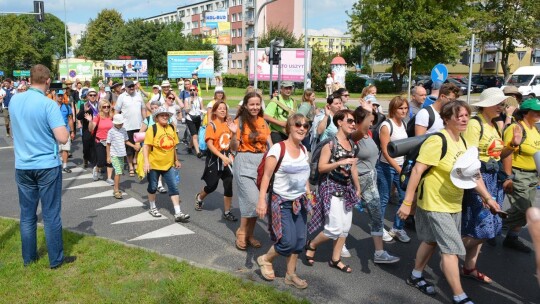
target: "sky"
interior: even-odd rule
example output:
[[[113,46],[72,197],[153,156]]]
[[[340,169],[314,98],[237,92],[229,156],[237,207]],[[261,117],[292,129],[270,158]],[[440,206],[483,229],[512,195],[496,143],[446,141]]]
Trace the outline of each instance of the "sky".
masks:
[[[86,25],[90,19],[95,19],[98,13],[103,9],[115,9],[120,12],[125,20],[137,18],[146,18],[168,12],[175,11],[178,6],[194,3],[202,2],[197,0],[155,1],[157,0],[96,0],[94,1],[82,0],[51,0],[44,0],[45,12],[53,14],[62,20],[67,20],[68,28],[71,34],[79,34],[84,30]],[[348,17],[345,10],[350,11],[355,0],[308,0],[308,34],[311,35],[340,35],[347,32],[347,23]],[[33,11],[33,1],[29,0],[0,0],[0,12],[29,12]],[[64,12],[64,2],[66,7]],[[276,3],[269,5],[279,5]]]

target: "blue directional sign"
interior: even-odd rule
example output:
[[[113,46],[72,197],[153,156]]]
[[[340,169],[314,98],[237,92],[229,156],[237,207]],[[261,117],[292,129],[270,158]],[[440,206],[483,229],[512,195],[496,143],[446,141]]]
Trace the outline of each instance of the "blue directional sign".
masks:
[[[133,69],[134,70],[140,70],[142,67],[142,61],[138,60],[134,60]]]
[[[0,71],[0,76],[4,76],[4,71]]]
[[[443,64],[438,64],[432,69],[431,74],[431,78],[433,82],[438,81],[443,82],[447,79],[448,75],[448,71],[447,67]]]

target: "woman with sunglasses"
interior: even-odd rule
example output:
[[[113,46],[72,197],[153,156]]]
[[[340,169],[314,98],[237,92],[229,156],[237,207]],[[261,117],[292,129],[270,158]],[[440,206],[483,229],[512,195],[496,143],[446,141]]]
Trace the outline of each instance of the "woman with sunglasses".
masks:
[[[336,93],[334,93],[327,98],[327,104],[324,109],[325,114],[316,125],[316,132],[319,136],[319,141],[322,141],[328,138],[334,137],[338,131],[337,126],[333,124],[333,117],[338,111],[343,109],[343,102],[340,95]]]
[[[181,106],[176,103],[177,98],[173,90],[170,90],[166,95],[165,99],[165,103],[163,105],[171,114],[171,122],[176,128],[179,118],[181,121]]]
[[[198,134],[202,121],[201,117],[203,112],[203,102],[202,98],[198,96],[197,87],[192,85],[189,89],[190,97],[185,100],[185,106],[189,111],[186,116],[186,124],[192,139],[189,143],[188,149],[188,153],[192,153],[192,148],[195,148],[196,155],[198,158],[202,158],[202,153],[200,152],[198,140]]]
[[[384,220],[386,208],[388,204],[392,190],[392,183],[395,187],[398,195],[398,207],[400,206],[404,196],[404,192],[400,186],[400,181],[399,177],[401,172],[404,160],[404,156],[393,158],[388,154],[387,146],[390,142],[402,139],[407,138],[406,126],[403,121],[408,113],[408,103],[406,99],[396,95],[390,102],[388,118],[379,126],[380,154],[379,160],[376,166],[377,172],[377,177],[378,191],[380,195],[381,209],[381,214]],[[410,242],[410,238],[404,229],[404,223],[399,217],[394,216],[393,228],[389,231],[384,230],[385,234],[402,242],[406,243]]]
[[[217,90],[214,92],[214,96],[213,100],[208,103],[206,109],[206,113],[204,118],[203,125],[206,126],[211,119],[212,115],[212,109],[215,103],[221,101],[226,103],[226,96],[224,91],[222,90]]]
[[[318,168],[321,175],[319,185],[317,203],[314,207],[313,216],[308,225],[309,233],[313,233],[324,224],[324,229],[313,239],[307,242],[305,259],[308,266],[313,266],[315,252],[319,245],[329,240],[333,240],[332,256],[329,262],[329,266],[350,274],[353,270],[341,261],[340,255],[352,223],[352,207],[359,202],[360,188],[358,179],[357,160],[356,156],[358,149],[355,143],[350,139],[350,135],[356,130],[356,126],[353,111],[347,109],[338,111],[333,118],[333,123],[338,127],[338,131],[334,138],[322,148]]]
[[[264,119],[264,112],[262,108],[262,96],[254,91],[245,95],[242,104],[239,109],[235,123],[238,127],[237,136],[237,140],[231,143],[231,150],[236,151],[234,177],[238,191],[238,201],[241,217],[240,226],[236,232],[236,248],[240,250],[246,250],[248,245],[256,248],[260,248],[261,244],[258,240],[254,238],[254,231],[257,219],[256,207],[259,195],[259,191],[256,185],[257,173],[257,169],[268,146],[271,146],[270,134],[270,130],[268,125]]]
[[[513,177],[502,174],[500,161],[513,153],[514,149],[505,145],[497,125],[494,121],[505,109],[505,100],[509,98],[498,88],[487,88],[480,96],[480,101],[471,105],[478,108],[478,115],[469,121],[466,131],[463,135],[468,145],[478,147],[481,164],[481,173],[485,184],[492,198],[496,200],[501,209],[504,202],[503,182]],[[469,277],[488,284],[492,282],[490,278],[479,271],[476,266],[479,253],[485,240],[494,238],[501,233],[502,225],[501,217],[484,208],[484,198],[473,189],[464,191],[461,233],[467,254],[461,271],[463,276]],[[521,131],[518,127],[513,134],[512,145],[519,145],[522,137]]]
[[[89,131],[95,133],[95,140],[94,145],[95,149],[96,163],[93,169],[93,180],[96,181],[101,177],[101,169],[106,166],[107,170],[107,178],[106,182],[110,185],[114,185],[114,181],[112,178],[112,172],[113,170],[112,163],[107,163],[106,143],[108,132],[113,126],[111,111],[111,104],[106,100],[102,100],[99,104],[99,115],[93,116],[88,113],[85,114],[85,118],[89,123]],[[96,91],[90,94],[97,94]]]
[[[271,281],[275,279],[272,261],[280,255],[286,257],[286,269],[285,284],[304,290],[308,285],[306,281],[299,278],[296,273],[298,254],[302,252],[307,236],[306,228],[307,214],[311,209],[312,200],[307,198],[311,196],[308,181],[310,170],[308,153],[301,143],[309,130],[309,123],[303,115],[298,113],[288,117],[285,126],[285,131],[288,136],[286,140],[273,145],[267,153],[256,210],[257,214],[261,219],[268,215],[268,221],[270,236],[274,244],[265,254],[258,257],[257,262],[265,279]],[[280,164],[276,171],[277,164],[281,160]],[[273,178],[273,186],[269,185]]]

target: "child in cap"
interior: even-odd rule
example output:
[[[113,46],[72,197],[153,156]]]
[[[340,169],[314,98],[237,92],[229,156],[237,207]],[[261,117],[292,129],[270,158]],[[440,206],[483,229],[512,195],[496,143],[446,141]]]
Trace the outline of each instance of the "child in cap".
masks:
[[[123,128],[124,118],[122,114],[115,114],[113,117],[113,123],[114,127],[109,130],[106,141],[107,145],[106,149],[107,153],[107,162],[112,164],[115,173],[114,180],[114,185],[113,196],[118,199],[122,199],[122,193],[119,189],[120,177],[123,173],[124,161],[124,157],[127,155],[125,145],[132,147],[135,151],[139,151],[139,146],[132,144],[129,140],[127,132],[125,128]]]

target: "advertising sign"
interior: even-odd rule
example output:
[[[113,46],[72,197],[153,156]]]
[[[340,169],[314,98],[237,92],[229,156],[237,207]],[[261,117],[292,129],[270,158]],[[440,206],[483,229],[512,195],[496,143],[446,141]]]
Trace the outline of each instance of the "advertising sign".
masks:
[[[230,22],[227,22],[227,11],[214,11],[212,12],[205,12],[205,26],[200,29],[203,33],[205,42],[210,43],[216,45],[231,45],[231,26]]]
[[[111,77],[120,78],[124,76],[127,77],[135,77],[144,78],[148,77],[148,65],[146,59],[134,59],[130,60],[104,60],[104,77]],[[126,71],[125,76],[123,73],[124,66],[125,64]]]
[[[82,80],[88,80],[92,79],[93,75],[93,62],[69,62],[67,68],[65,62],[59,63],[59,69],[60,77],[68,79],[72,78],[78,78]],[[67,76],[69,72],[69,78]]]
[[[282,48],[281,53],[281,65],[282,81],[304,82],[304,49],[288,48]],[[265,53],[264,49],[258,49],[257,63],[256,66],[258,71],[257,78],[262,81],[270,81],[270,69],[269,58]],[[254,77],[254,50],[250,48],[249,57],[249,78],[251,81]],[[308,62],[307,70],[309,74],[311,70],[311,50],[307,49],[307,64]],[[272,79],[277,82],[278,78],[278,65],[273,65],[273,74]]]
[[[191,78],[193,73],[198,73],[198,78],[212,78],[214,75],[214,51],[169,51],[167,54],[167,58],[168,78]]]
[[[16,77],[30,77],[30,70],[14,70],[13,72],[13,76]]]

